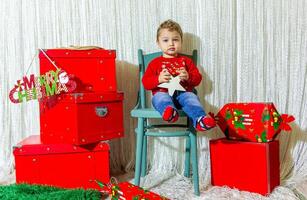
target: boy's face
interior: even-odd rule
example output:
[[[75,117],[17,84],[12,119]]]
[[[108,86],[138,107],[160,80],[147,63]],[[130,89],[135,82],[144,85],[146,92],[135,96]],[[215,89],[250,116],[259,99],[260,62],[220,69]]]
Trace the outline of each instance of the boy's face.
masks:
[[[182,40],[179,33],[176,31],[170,31],[167,29],[161,29],[158,39],[157,43],[163,53],[163,57],[171,58],[177,56],[177,54],[181,51],[182,45]]]

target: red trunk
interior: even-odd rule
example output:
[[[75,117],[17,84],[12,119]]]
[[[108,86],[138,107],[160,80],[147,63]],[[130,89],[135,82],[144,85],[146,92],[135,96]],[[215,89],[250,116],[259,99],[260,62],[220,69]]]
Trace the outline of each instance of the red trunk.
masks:
[[[274,188],[280,184],[279,157],[279,141],[274,141],[266,143],[259,143],[247,142],[233,141],[225,139],[218,139],[216,140],[211,140],[210,143],[211,167],[211,177],[212,185],[219,186],[225,185],[230,187],[257,193],[264,195],[271,193]]]
[[[98,180],[105,182],[109,182],[109,146],[107,143],[103,142],[80,147],[69,144],[42,144],[38,135],[33,135],[20,142],[14,150],[16,173],[16,183],[40,184],[56,186],[66,188],[81,188],[88,189],[86,188],[100,189],[95,181]]]
[[[54,97],[40,103],[40,108],[41,112],[40,116],[41,134],[41,139],[44,144],[58,143],[65,143],[79,145],[85,144],[122,137],[124,136],[123,131],[123,93],[115,93],[77,93],[61,95],[57,97]]]
[[[54,61],[55,65],[68,73],[74,75],[77,86],[76,90],[73,92],[116,92],[116,75],[115,62],[116,54],[115,50],[96,49],[88,50],[80,50],[58,49],[46,49],[45,52],[50,59]],[[41,51],[39,55],[40,61],[40,74],[44,74],[51,70],[56,70],[55,66],[54,66]]]

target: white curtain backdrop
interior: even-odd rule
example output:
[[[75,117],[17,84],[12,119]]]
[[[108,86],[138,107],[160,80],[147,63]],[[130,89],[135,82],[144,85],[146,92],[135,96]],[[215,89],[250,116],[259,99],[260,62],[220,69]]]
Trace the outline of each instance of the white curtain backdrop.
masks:
[[[307,2],[303,0],[192,0],[188,1],[172,0],[168,1],[162,0],[53,0],[46,1],[32,0],[2,0],[0,7],[0,101],[0,183],[8,183],[14,176],[14,159],[12,153],[12,147],[24,138],[33,134],[39,134],[39,112],[37,100],[15,105],[9,101],[8,94],[16,82],[26,74],[39,73],[38,58],[29,69],[30,63],[38,48],[49,48],[66,47],[70,45],[93,45],[117,50],[117,81],[119,90],[125,91],[124,111],[125,139],[111,141],[111,164],[113,172],[132,171],[134,166],[135,137],[134,132],[136,121],[130,117],[130,111],[135,105],[138,81],[137,74],[137,51],[140,47],[147,52],[158,51],[155,40],[157,26],[166,19],[172,19],[181,24],[184,33],[184,52],[189,52],[193,49],[199,49],[199,64],[204,80],[198,88],[199,96],[207,111],[217,112],[227,102],[273,101],[279,112],[295,115],[296,121],[292,125],[293,131],[289,133],[282,132],[278,138],[280,141],[281,185],[268,197],[226,188],[210,187],[210,159],[208,141],[223,135],[217,128],[205,133],[199,133],[198,138],[201,197],[194,197],[191,181],[182,177],[183,163],[183,141],[178,139],[160,138],[149,141],[149,154],[150,174],[141,181],[144,185],[154,191],[174,199],[303,199],[307,184],[307,16]]]

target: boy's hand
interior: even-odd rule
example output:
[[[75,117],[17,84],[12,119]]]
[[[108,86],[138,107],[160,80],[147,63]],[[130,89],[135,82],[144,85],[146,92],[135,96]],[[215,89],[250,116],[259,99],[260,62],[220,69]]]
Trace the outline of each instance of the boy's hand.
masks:
[[[189,75],[185,68],[183,67],[182,66],[179,70],[180,74],[179,75],[180,80],[182,81],[186,80],[185,81],[189,79]]]
[[[167,69],[163,69],[160,73],[158,79],[160,84],[161,83],[169,82],[170,78],[171,80],[171,75],[168,71]]]

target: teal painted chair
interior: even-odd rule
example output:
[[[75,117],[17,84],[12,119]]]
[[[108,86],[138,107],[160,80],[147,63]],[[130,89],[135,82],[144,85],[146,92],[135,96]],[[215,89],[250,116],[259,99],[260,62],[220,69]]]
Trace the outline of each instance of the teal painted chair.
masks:
[[[139,91],[137,104],[135,108],[131,111],[131,116],[138,119],[137,128],[135,129],[136,135],[136,152],[135,175],[134,184],[140,186],[140,176],[144,177],[146,175],[147,161],[147,137],[186,137],[185,154],[185,165],[184,174],[186,177],[190,177],[190,163],[192,163],[192,173],[194,189],[195,194],[200,195],[199,188],[198,164],[197,155],[197,144],[196,131],[193,126],[192,123],[183,111],[179,109],[179,117],[187,117],[187,123],[183,124],[164,124],[166,123],[155,124],[149,123],[149,119],[157,118],[162,119],[160,113],[153,108],[152,109],[151,102],[149,106],[146,99],[146,93],[151,93],[151,91],[145,91],[141,81],[145,71],[149,63],[155,58],[162,55],[162,52],[158,52],[144,55],[142,49],[138,50],[139,68],[139,73],[140,87]],[[157,128],[162,128],[164,127],[183,127],[183,130],[175,131],[161,131],[157,132],[151,130]],[[192,59],[196,65],[197,63],[197,50],[193,50],[192,55],[185,55]]]

